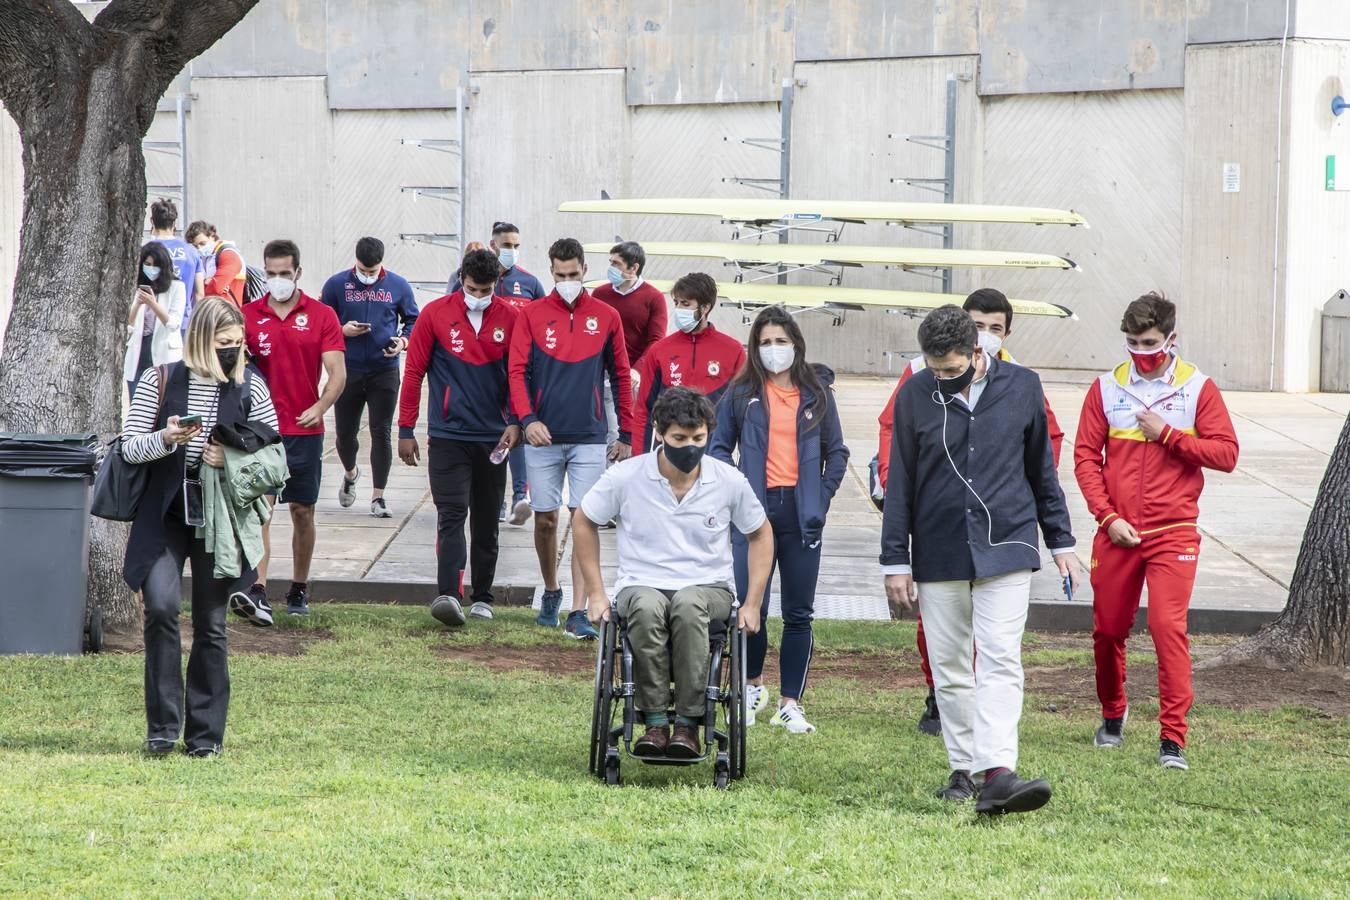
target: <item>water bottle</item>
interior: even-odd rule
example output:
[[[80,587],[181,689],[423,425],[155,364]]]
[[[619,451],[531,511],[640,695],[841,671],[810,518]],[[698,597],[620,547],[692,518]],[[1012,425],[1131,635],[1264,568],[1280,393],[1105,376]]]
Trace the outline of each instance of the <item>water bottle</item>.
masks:
[[[507,441],[504,437],[494,449],[490,455],[490,462],[494,465],[500,465],[506,460],[510,450]]]

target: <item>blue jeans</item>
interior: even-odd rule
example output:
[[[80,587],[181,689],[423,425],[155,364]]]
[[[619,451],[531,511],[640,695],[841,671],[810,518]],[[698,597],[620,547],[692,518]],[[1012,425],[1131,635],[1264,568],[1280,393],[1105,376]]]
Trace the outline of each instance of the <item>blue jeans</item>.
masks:
[[[523,446],[517,446],[509,452],[508,461],[512,491],[511,506],[525,498],[527,491],[527,466]]]
[[[803,546],[794,488],[773,488],[766,491],[765,510],[775,538],[773,568],[778,570],[783,628],[780,646],[780,695],[800,699],[804,694],[813,646],[811,626],[822,550],[821,542],[812,547]],[[747,636],[747,677],[753,679],[761,676],[768,645],[766,626],[772,570],[761,608],[761,626],[759,632]],[[737,598],[744,603],[748,585],[747,542],[745,537],[733,529],[732,542]]]
[[[567,505],[571,510],[579,507],[585,495],[604,473],[606,464],[606,446],[598,444],[553,444],[541,447],[525,445],[524,449],[526,457],[530,487],[530,506],[535,513],[557,511],[562,504],[564,477],[568,488]]]

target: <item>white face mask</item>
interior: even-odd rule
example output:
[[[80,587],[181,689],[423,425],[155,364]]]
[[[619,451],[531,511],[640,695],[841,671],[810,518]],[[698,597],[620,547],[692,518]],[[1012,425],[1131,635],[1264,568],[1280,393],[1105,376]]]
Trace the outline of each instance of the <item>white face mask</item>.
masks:
[[[502,248],[498,255],[499,263],[506,269],[511,269],[516,265],[518,258],[518,248]]]
[[[480,298],[466,293],[463,296],[467,308],[473,312],[483,312],[491,305],[492,299],[492,294]]]
[[[267,285],[269,293],[272,298],[280,302],[285,302],[290,299],[295,290],[296,284],[294,280],[285,278],[278,276],[267,278]]]
[[[368,275],[358,270],[355,273],[356,279],[362,284],[368,286],[373,284],[379,279],[379,273],[372,275]]]
[[[697,310],[691,310],[683,308],[675,308],[673,312],[674,323],[681,332],[687,333],[691,333],[698,327],[700,320],[699,314]]]
[[[159,277],[161,270],[159,266],[143,265],[142,270],[145,277],[151,281],[156,281]]]
[[[559,295],[569,306],[575,303],[579,297],[583,289],[583,284],[579,281],[563,281],[556,283],[556,289]]]
[[[767,371],[775,374],[787,371],[794,363],[796,356],[795,347],[790,344],[772,345],[761,345],[758,349],[761,361]]]
[[[987,357],[992,358],[997,356],[1003,344],[1003,339],[989,331],[979,331],[977,337],[978,346],[983,349]]]

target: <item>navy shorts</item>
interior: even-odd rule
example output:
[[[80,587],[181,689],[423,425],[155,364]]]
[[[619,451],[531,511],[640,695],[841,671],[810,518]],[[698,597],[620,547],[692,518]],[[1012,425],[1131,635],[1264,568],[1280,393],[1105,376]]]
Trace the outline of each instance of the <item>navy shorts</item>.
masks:
[[[322,460],[324,448],[324,434],[311,435],[282,436],[289,472],[289,477],[279,497],[280,502],[312,506],[316,504],[319,496],[322,476]]]

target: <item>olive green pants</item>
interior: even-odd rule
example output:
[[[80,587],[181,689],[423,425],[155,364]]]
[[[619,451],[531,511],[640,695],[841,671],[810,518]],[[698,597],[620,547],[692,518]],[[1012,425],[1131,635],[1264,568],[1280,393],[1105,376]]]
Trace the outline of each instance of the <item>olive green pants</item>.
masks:
[[[673,674],[677,714],[701,720],[706,710],[706,689],[709,658],[709,622],[713,619],[725,620],[730,613],[734,595],[726,583],[686,587],[675,592],[639,586],[623,588],[616,597],[619,613],[626,619],[629,642],[632,649],[637,708],[644,713],[666,711]]]

